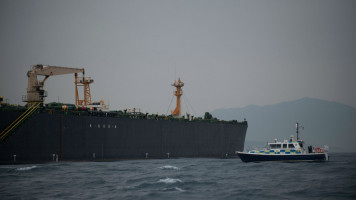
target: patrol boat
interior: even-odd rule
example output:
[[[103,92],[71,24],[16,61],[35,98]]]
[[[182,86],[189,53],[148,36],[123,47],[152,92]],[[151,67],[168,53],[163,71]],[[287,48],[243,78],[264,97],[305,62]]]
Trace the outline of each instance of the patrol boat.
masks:
[[[328,151],[328,147],[324,148],[309,146],[305,149],[306,144],[303,140],[299,140],[299,123],[296,123],[297,135],[297,140],[294,139],[294,136],[290,136],[290,140],[284,140],[283,142],[277,141],[277,139],[270,143],[267,143],[267,147],[260,150],[253,150],[246,152],[236,152],[242,161],[247,162],[272,161],[329,161]]]

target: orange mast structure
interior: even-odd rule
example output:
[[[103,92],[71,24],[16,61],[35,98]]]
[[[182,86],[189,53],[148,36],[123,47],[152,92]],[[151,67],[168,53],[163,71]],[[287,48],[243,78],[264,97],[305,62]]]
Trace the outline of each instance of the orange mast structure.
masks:
[[[185,83],[181,82],[180,77],[176,83],[176,81],[171,85],[175,87],[176,87],[176,91],[174,91],[174,94],[177,98],[176,106],[175,110],[170,113],[174,116],[180,116],[181,112],[181,102],[180,98],[183,94],[183,92],[181,88],[185,85],[183,84]]]
[[[79,77],[78,78],[77,73],[75,73],[75,86],[76,98],[75,102],[76,106],[83,106],[91,105],[91,99],[90,88],[90,84],[94,82],[94,80],[89,77]],[[84,88],[84,100],[80,100],[79,98],[78,89],[79,86],[83,86]]]

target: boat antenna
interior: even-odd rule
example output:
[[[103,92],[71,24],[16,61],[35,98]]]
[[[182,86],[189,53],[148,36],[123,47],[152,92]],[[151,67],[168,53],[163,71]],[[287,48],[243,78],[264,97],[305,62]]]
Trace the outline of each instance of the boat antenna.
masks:
[[[174,80],[176,80],[176,64],[175,62],[174,75]]]
[[[299,129],[300,127],[303,131],[304,129],[304,127],[303,126],[299,126],[299,122],[297,122],[296,125],[297,141],[299,141],[299,131],[300,133]]]

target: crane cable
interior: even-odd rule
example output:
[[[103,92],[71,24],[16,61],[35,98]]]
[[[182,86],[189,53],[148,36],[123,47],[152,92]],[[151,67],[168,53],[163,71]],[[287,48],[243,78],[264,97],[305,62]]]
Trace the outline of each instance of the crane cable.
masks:
[[[194,116],[196,116],[196,114],[195,110],[192,105],[191,105],[189,101],[186,93],[184,94],[186,95],[183,95],[184,100],[188,102],[188,104],[191,108],[193,112]],[[187,108],[188,108],[188,107],[187,106]]]
[[[172,102],[174,97],[174,95],[172,95],[172,98],[170,103],[167,109],[166,114],[167,115]]]

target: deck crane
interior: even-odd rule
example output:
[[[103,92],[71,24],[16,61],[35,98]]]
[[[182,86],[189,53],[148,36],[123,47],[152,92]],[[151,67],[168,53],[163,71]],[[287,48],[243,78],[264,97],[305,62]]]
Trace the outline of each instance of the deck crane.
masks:
[[[84,68],[80,69],[81,68],[73,68],[54,66],[47,66],[39,64],[33,66],[32,70],[28,71],[27,76],[28,76],[28,80],[27,95],[23,95],[23,101],[28,103],[28,105],[38,102],[43,103],[46,96],[47,98],[47,92],[43,89],[45,81],[51,76],[69,74],[75,74],[76,94],[76,105],[87,105],[91,104],[90,91],[89,83],[94,83],[92,79],[88,77],[84,77],[85,72]],[[79,99],[78,90],[78,86],[82,86],[80,85],[84,85],[84,101]],[[37,76],[46,76],[42,81],[37,80]],[[82,73],[83,77],[78,78],[77,73]]]

